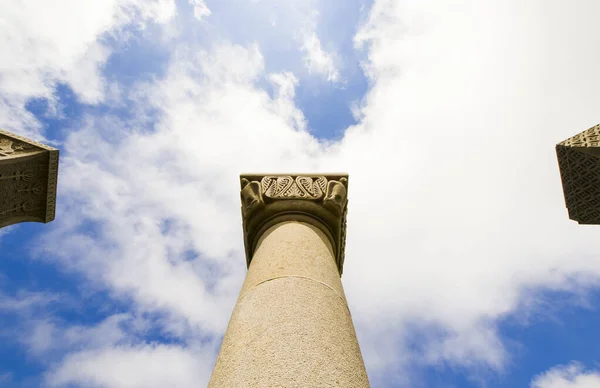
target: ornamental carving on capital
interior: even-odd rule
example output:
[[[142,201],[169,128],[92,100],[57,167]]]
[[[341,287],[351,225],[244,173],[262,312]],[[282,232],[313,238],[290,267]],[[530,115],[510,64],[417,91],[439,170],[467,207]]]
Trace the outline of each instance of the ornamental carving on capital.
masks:
[[[559,144],[560,146],[573,147],[600,147],[600,124],[588,129],[570,138],[565,140]]]
[[[55,216],[55,209],[58,163],[58,150],[45,145],[0,129],[0,227],[27,221],[42,222],[46,223],[53,220]]]
[[[556,150],[561,177],[565,202],[570,219],[574,220],[581,224],[600,224],[600,125],[596,125],[556,145]]]
[[[257,242],[263,232],[279,220],[296,220],[310,222],[321,229],[328,237],[335,251],[337,264],[341,274],[343,266],[346,225],[348,178],[347,174],[312,175],[308,174],[284,175],[241,175],[241,196],[244,237],[248,266]]]

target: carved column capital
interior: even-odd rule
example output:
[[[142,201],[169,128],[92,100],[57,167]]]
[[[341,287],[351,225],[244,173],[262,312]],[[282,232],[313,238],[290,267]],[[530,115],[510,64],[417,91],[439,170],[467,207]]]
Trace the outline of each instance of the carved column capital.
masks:
[[[596,125],[556,145],[556,149],[566,205],[570,219],[574,220],[581,224],[600,224],[600,125]]]
[[[249,266],[257,244],[262,234],[270,227],[280,222],[293,220],[310,223],[322,230],[329,239],[333,248],[337,266],[341,276],[343,268],[345,244],[348,179],[348,174],[241,174],[240,179],[244,240],[247,264]]]
[[[0,227],[22,222],[30,221],[47,223],[55,219],[55,211],[58,165],[59,150],[0,129]]]

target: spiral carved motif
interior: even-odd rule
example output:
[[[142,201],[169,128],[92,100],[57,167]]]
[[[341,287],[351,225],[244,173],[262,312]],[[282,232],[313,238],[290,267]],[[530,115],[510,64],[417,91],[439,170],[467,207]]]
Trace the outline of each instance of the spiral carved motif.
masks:
[[[273,199],[309,199],[318,200],[323,198],[326,189],[327,179],[322,176],[318,177],[300,176],[294,178],[290,176],[265,176],[261,181],[261,185],[264,195]]]

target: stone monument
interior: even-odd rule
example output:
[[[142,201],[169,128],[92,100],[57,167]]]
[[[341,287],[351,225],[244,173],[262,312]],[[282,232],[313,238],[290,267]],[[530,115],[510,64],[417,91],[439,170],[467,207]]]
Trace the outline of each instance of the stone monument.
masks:
[[[0,228],[12,224],[29,221],[46,223],[54,220],[56,196],[59,150],[0,129]]]
[[[347,174],[295,174],[285,175],[263,174],[241,175],[241,191],[243,231],[248,271],[230,320],[209,384],[209,388],[332,387],[370,387],[340,278],[344,264],[348,179]]]

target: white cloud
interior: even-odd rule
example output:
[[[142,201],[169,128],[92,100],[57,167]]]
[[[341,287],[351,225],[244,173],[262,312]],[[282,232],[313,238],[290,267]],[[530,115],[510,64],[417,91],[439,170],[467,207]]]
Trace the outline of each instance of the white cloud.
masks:
[[[576,362],[573,362],[567,365],[561,365],[554,367],[547,371],[535,377],[531,383],[531,388],[593,388],[600,387],[600,373],[593,371],[585,371],[582,365]]]
[[[318,10],[318,2],[306,1],[301,1],[300,4],[293,2],[291,4],[292,9],[301,10],[300,12],[304,17],[301,21],[302,26],[299,32],[295,33],[300,43],[300,48],[304,55],[303,59],[306,68],[310,74],[315,74],[325,78],[328,82],[336,82],[340,81],[340,75],[337,64],[340,60],[336,53],[324,50],[322,46],[322,41],[318,33],[318,28],[320,17]]]
[[[189,3],[193,6],[193,10],[195,18],[199,20],[201,20],[206,17],[211,15],[211,12],[209,8],[208,8],[203,0],[189,0]]]
[[[211,35],[216,42],[225,37],[235,43],[243,43],[255,41],[259,44],[261,50],[268,58],[266,69],[275,72],[293,72],[300,81],[308,77],[313,77],[319,81],[323,79],[333,82],[342,81],[343,57],[339,51],[341,50],[339,35],[337,40],[328,37],[318,28],[328,23],[333,24],[344,19],[345,10],[353,4],[337,0],[328,3],[317,0],[291,0],[287,1],[269,0],[240,0],[232,3],[216,1],[208,4],[213,12],[205,30],[201,30],[203,35]],[[334,21],[330,11],[329,7],[336,9]],[[217,30],[220,34],[214,35]]]
[[[106,86],[101,74],[101,69],[109,54],[109,49],[101,39],[107,34],[116,33],[124,26],[133,24],[142,29],[147,22],[165,23],[173,17],[175,9],[174,0],[153,0],[148,2],[136,0],[87,1],[71,0],[44,1],[40,0],[8,0],[0,4],[0,56],[5,59],[0,64],[0,127],[40,138],[39,124],[31,114],[25,110],[24,105],[31,97],[46,98],[53,102],[54,87],[60,82],[68,83],[82,102],[94,104],[103,101]]]
[[[196,332],[186,338],[177,337],[162,332],[156,318],[151,319],[148,315],[114,314],[94,325],[79,325],[60,320],[51,316],[48,309],[39,309],[30,312],[29,317],[21,320],[19,330],[12,333],[2,333],[7,339],[20,341],[27,347],[29,356],[34,356],[47,369],[42,377],[45,382],[44,386],[61,387],[66,386],[105,387],[160,387],[170,385],[181,387],[203,386],[207,382],[217,345],[215,341],[203,338],[202,333]],[[163,339],[175,342],[170,344],[146,343],[148,333],[167,334]],[[12,375],[5,372],[6,382],[11,381]]]
[[[49,304],[56,301],[60,298],[60,295],[38,292],[27,292],[23,291],[18,293],[14,296],[10,296],[0,292],[0,309],[4,312],[8,312],[21,313],[29,311],[33,309],[48,305]],[[0,281],[3,281],[2,277],[0,277]]]
[[[284,73],[269,74],[268,78],[275,90],[272,110],[278,117],[287,118],[289,127],[301,130],[306,130],[306,122],[303,113],[294,105],[295,89],[298,83],[297,79],[291,72],[286,72]]]
[[[121,342],[129,343],[132,339],[127,336],[137,331],[135,330],[123,330],[127,325],[135,329],[137,325],[143,327],[143,322],[125,314],[117,314],[108,317],[94,326],[72,325],[59,321],[53,320],[47,317],[35,318],[29,320],[23,330],[21,341],[27,346],[31,354],[36,356],[43,360],[49,355],[63,354],[74,349],[99,349],[117,345]]]
[[[53,387],[77,385],[88,387],[142,388],[159,388],[169,386],[182,388],[204,386],[209,382],[207,377],[210,372],[211,356],[178,346],[170,345],[147,345],[143,346],[110,348],[97,351],[83,351],[69,356],[58,369],[52,372],[47,378],[48,385]]]
[[[324,76],[329,82],[335,82],[339,80],[339,73],[335,65],[334,55],[323,50],[320,40],[314,31],[310,31],[305,34],[303,38],[302,50],[305,51],[304,61],[309,73],[315,73]]]

